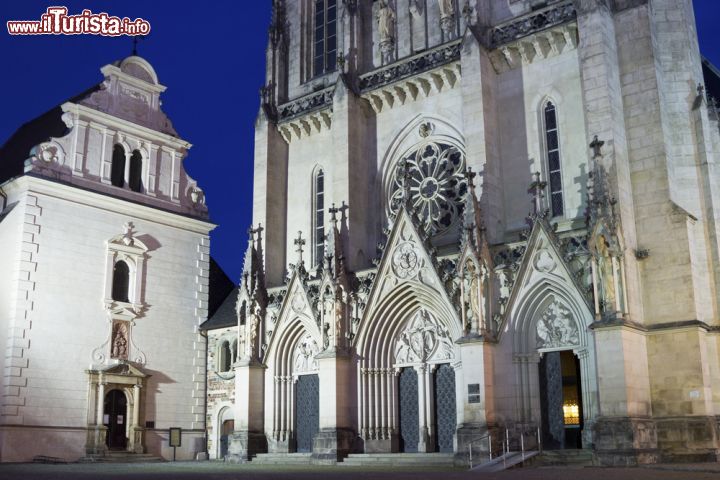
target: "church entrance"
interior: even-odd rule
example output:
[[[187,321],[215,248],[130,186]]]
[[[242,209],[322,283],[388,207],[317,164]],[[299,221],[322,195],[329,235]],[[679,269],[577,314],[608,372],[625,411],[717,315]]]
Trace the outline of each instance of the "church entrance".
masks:
[[[299,375],[296,387],[296,412],[295,419],[296,451],[305,453],[312,452],[313,448],[313,442],[314,436],[319,432],[319,376],[316,374]]]
[[[128,418],[127,417],[127,399],[124,393],[120,390],[112,390],[105,396],[104,407],[104,424],[107,430],[106,444],[110,450],[125,450],[127,446],[127,438],[126,431]]]
[[[400,439],[400,451],[405,452],[418,452],[419,436],[419,418],[418,395],[418,375],[415,368],[410,367],[401,369],[399,380],[399,401]]]
[[[440,452],[445,452],[449,453],[453,452],[453,443],[457,420],[455,372],[451,365],[447,364],[442,364],[436,369],[434,379],[435,405],[435,427],[433,430],[436,436],[435,441],[436,450]]]
[[[579,359],[570,350],[558,352],[550,352],[544,353],[539,365],[542,424],[541,428],[544,448],[549,450],[554,449],[577,449],[582,448],[581,437],[583,413],[582,403],[580,369]]]
[[[220,458],[224,458],[228,454],[229,442],[229,436],[233,433],[234,429],[234,420],[225,420],[222,424],[221,428],[220,445]]]

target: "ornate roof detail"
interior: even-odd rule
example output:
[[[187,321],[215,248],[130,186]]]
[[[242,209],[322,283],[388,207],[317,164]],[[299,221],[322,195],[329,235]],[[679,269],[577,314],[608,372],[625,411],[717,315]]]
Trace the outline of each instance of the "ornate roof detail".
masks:
[[[531,35],[575,20],[577,16],[575,8],[572,1],[567,1],[562,3],[550,5],[546,8],[535,11],[492,28],[489,33],[490,44],[491,48],[496,48],[500,46]]]

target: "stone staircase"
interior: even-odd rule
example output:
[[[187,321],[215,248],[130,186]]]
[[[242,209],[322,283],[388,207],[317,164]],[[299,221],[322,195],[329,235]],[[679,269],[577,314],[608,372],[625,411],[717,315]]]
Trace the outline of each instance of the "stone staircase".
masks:
[[[92,455],[84,457],[79,460],[80,463],[151,463],[164,462],[165,460],[160,457],[154,456],[151,454],[142,454],[126,452],[115,452],[111,451],[104,455]]]
[[[454,454],[450,453],[387,453],[379,454],[350,454],[342,463],[338,463],[339,466],[354,466],[399,467],[442,468],[454,468]]]
[[[533,459],[532,466],[536,467],[541,466],[570,466],[574,467],[593,466],[593,454],[591,450],[581,449],[567,449],[565,450],[545,450]]]
[[[311,465],[311,453],[263,453],[257,455],[252,459],[251,464],[256,465]]]

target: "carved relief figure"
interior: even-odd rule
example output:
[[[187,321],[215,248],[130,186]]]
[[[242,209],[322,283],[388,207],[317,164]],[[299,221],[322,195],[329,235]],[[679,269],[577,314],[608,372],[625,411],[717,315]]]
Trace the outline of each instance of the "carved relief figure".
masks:
[[[454,0],[438,0],[441,15],[441,19],[454,16],[455,12],[455,7]]]
[[[453,347],[448,330],[425,310],[419,310],[396,341],[395,352],[396,363],[403,364],[423,362],[433,359],[453,359]]]
[[[315,356],[319,353],[319,348],[317,342],[310,335],[306,335],[297,345],[295,353],[294,368],[294,373],[299,373],[317,370],[318,366],[317,360],[315,360]]]
[[[128,332],[126,324],[123,322],[115,322],[112,334],[111,358],[126,360],[128,359]]]
[[[545,310],[538,321],[537,326],[537,348],[554,348],[579,345],[579,334],[578,327],[572,316],[568,310],[558,302],[554,301]]]

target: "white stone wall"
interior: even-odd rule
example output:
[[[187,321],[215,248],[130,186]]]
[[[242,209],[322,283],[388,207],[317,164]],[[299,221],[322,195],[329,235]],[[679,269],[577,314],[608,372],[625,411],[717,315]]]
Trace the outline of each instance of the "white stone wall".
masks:
[[[13,351],[4,374],[4,381],[19,383],[13,390],[5,390],[2,421],[3,443],[2,461],[26,461],[38,454],[73,458],[84,453],[86,427],[92,420],[93,405],[88,405],[88,376],[85,371],[93,364],[92,351],[101,346],[110,334],[110,325],[103,301],[110,294],[104,291],[108,240],[123,232],[123,223],[133,222],[138,236],[150,247],[142,297],[147,307],[145,315],[137,319],[132,330],[133,343],[146,355],[147,363],[142,367],[149,374],[139,422],[155,421],[155,430],[146,432],[149,453],[161,454],[160,443],[153,444],[154,435],[161,435],[170,427],[182,427],[188,436],[178,458],[194,458],[195,452],[204,451],[203,443],[205,391],[205,343],[197,328],[207,317],[207,282],[209,257],[208,224],[45,181],[23,177],[10,186],[26,204],[22,249],[27,251],[33,244],[38,256],[34,264],[20,263],[20,269],[33,266],[13,294],[17,297],[13,327],[1,331],[4,341],[18,336],[18,329],[24,326],[25,348]],[[74,432],[74,439],[63,447],[56,439],[43,444],[25,443],[21,449],[17,435],[27,435],[27,427],[56,427]],[[31,291],[30,302],[22,302],[26,291]],[[25,291],[26,282],[32,282],[32,288]],[[9,236],[3,230],[2,243]]]

